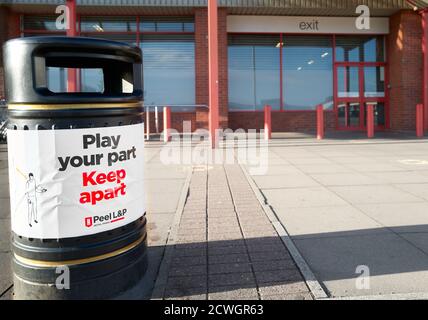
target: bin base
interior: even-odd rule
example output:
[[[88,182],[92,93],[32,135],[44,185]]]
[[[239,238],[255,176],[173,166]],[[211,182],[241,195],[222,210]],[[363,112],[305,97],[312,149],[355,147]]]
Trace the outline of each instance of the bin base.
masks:
[[[99,277],[79,282],[73,282],[71,273],[70,278],[70,289],[57,289],[54,283],[36,283],[21,278],[14,273],[14,300],[66,300],[107,299],[113,298],[125,291],[131,288],[139,282],[147,270],[148,264],[147,249],[144,254],[132,263],[116,272]]]

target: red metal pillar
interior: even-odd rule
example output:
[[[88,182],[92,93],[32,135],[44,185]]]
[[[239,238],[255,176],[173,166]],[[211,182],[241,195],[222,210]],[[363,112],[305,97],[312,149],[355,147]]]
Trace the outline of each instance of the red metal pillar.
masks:
[[[271,114],[271,107],[270,105],[266,105],[264,108],[264,139],[266,140],[270,140],[272,137],[272,133]]]
[[[171,127],[171,111],[170,107],[164,107],[163,112],[163,131],[164,133],[163,138],[164,142],[172,141],[171,140],[171,135],[170,131]]]
[[[422,40],[423,62],[423,93],[424,115],[424,129],[428,131],[428,9],[426,9],[421,12],[422,18],[423,33]]]
[[[219,128],[219,89],[218,76],[219,72],[218,69],[218,11],[217,0],[208,0],[208,36],[209,74],[209,128],[212,148],[216,148],[218,145],[218,138],[215,131]]]
[[[317,105],[316,109],[317,119],[317,139],[321,140],[322,139],[324,138],[324,110],[323,105]]]
[[[424,136],[424,105],[422,104],[418,104],[416,107],[416,135],[419,139],[420,138]]]
[[[367,137],[369,138],[373,138],[374,136],[374,105],[372,104],[367,104],[367,113],[366,118],[367,118],[366,122],[367,126]]]
[[[77,19],[76,6],[76,0],[66,0],[66,5],[68,9],[68,14],[66,14],[67,20],[66,22],[68,27],[66,32],[67,36],[73,37],[77,36],[76,23]],[[67,92],[76,92],[78,89],[77,73],[77,69],[68,68],[67,73]]]

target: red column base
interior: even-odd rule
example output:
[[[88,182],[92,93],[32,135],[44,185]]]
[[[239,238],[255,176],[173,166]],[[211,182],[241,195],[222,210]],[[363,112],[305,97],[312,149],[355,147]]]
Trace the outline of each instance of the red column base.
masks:
[[[418,138],[422,138],[424,135],[424,105],[422,104],[418,104],[416,107],[416,135]]]
[[[372,104],[368,104],[367,107],[367,137],[369,138],[373,138],[374,136],[374,107]]]
[[[324,139],[325,132],[324,131],[324,110],[323,105],[319,105],[316,107],[317,121],[317,139],[319,140]]]
[[[164,142],[168,142],[171,141],[171,108],[169,107],[164,107],[163,112],[163,133],[164,131],[163,138]]]
[[[272,137],[272,133],[271,114],[271,106],[267,105],[264,108],[264,139],[266,140],[270,140]]]

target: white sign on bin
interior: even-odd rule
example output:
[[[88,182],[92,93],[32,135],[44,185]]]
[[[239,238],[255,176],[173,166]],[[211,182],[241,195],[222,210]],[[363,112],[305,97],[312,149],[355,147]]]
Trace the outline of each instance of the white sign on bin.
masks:
[[[9,172],[12,229],[17,235],[33,238],[51,239],[84,236],[114,229],[139,219],[145,211],[143,175],[144,157],[144,124],[136,124],[125,126],[82,129],[38,130],[8,130]]]

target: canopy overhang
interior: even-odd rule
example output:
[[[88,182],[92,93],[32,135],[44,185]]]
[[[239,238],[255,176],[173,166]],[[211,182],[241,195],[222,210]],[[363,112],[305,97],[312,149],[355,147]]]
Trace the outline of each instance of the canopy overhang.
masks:
[[[381,17],[390,16],[399,10],[428,7],[428,0],[328,0],[318,1],[296,0],[218,0],[218,7],[227,8],[229,14],[240,15],[285,15],[308,16],[356,16],[355,9],[358,5],[365,4],[371,9],[371,15]],[[195,8],[207,7],[207,0],[76,0],[77,5],[77,9],[80,14],[128,14],[132,15],[139,14],[189,14],[193,12]],[[25,13],[44,13],[51,12],[53,7],[65,3],[65,0],[0,0],[0,5],[5,5],[11,7],[13,11]]]

